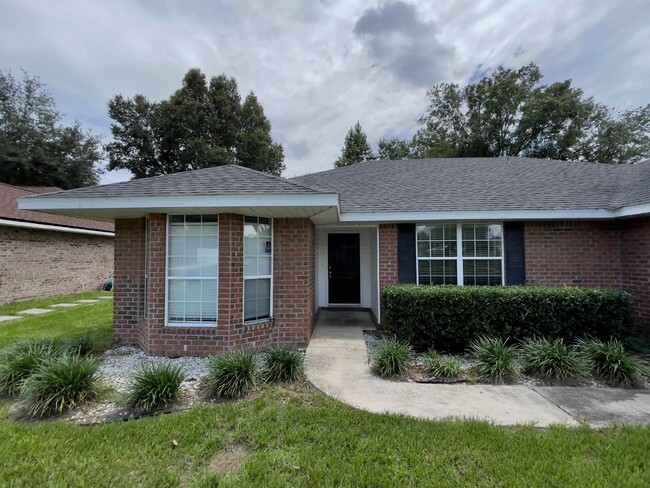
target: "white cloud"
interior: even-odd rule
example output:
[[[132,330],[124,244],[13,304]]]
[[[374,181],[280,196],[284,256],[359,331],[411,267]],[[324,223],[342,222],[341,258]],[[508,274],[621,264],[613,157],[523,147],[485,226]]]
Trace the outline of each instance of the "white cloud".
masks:
[[[567,2],[560,0],[503,2],[498,0],[439,2],[420,2],[411,7],[406,2],[292,1],[268,2],[212,1],[190,2],[69,0],[65,2],[30,0],[4,0],[0,24],[0,69],[24,69],[41,77],[55,97],[62,112],[110,139],[106,103],[113,95],[142,93],[154,100],[164,98],[179,87],[183,74],[191,67],[200,67],[208,76],[224,73],[237,78],[242,94],[254,89],[272,123],[274,137],[285,146],[287,176],[329,169],[339,153],[346,131],[359,119],[372,141],[387,135],[409,136],[416,128],[415,120],[426,109],[425,89],[440,81],[467,82],[473,74],[504,64],[515,68],[531,61],[539,64],[548,82],[569,78],[599,101],[627,108],[650,102],[647,89],[650,67],[646,46],[650,45],[649,7],[646,1],[632,0],[619,4],[590,0]],[[403,15],[399,30],[384,18],[384,30],[367,28],[355,34],[360,19],[390,10],[390,5]],[[104,183],[128,176],[115,172],[104,175]]]

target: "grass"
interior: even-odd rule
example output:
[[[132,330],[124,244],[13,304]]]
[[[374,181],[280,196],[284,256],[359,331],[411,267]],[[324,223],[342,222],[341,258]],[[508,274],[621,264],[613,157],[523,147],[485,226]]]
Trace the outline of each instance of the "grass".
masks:
[[[285,386],[263,386],[244,400],[197,408],[184,413],[82,428],[62,422],[16,423],[8,421],[0,408],[0,486],[215,486],[395,486],[649,486],[650,474],[645,460],[650,449],[650,427],[616,427],[595,431],[585,428],[556,427],[544,430],[529,426],[505,429],[477,421],[428,421],[363,412],[340,404],[302,383]]]
[[[145,486],[236,486],[471,486],[650,486],[650,472],[646,460],[650,447],[650,427],[611,427],[598,432],[587,428],[555,427],[543,430],[530,426],[503,429],[480,421],[429,421],[364,412],[341,404],[301,382],[286,386],[262,385],[245,399],[201,407],[179,414],[157,416],[134,421],[83,427],[61,421],[13,422],[6,399],[0,401],[0,486]],[[67,325],[85,308],[93,321],[71,328],[72,335],[89,332],[98,326],[110,338],[110,303],[99,303],[91,306],[51,313],[63,323],[50,325],[65,338]],[[30,324],[40,326],[44,316],[21,319],[21,334],[16,330],[3,336],[6,325],[0,328],[0,337],[9,342],[31,337]]]
[[[3,322],[0,326],[0,349],[22,340],[49,337],[56,339],[80,336],[89,336],[99,349],[105,349],[111,344],[112,336],[112,300],[100,300],[100,302],[86,305],[81,303],[76,307],[67,309],[63,308],[43,315],[30,316],[8,322]],[[0,315],[9,315],[28,308],[44,308],[56,303],[70,302],[81,299],[90,299],[109,294],[105,292],[87,292],[81,294],[15,303],[0,306]]]

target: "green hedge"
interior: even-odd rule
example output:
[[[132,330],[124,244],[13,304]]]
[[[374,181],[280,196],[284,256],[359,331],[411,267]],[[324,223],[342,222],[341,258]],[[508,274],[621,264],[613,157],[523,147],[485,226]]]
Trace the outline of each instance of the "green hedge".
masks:
[[[434,347],[439,350],[458,351],[466,348],[471,340],[484,336],[518,339],[535,336],[543,336],[550,339],[561,338],[568,340],[589,335],[606,341],[611,337],[619,338],[629,333],[632,322],[631,307],[631,296],[626,292],[608,289],[561,287],[514,286],[510,287],[389,285],[382,292],[382,326],[403,341],[408,341],[417,351]]]

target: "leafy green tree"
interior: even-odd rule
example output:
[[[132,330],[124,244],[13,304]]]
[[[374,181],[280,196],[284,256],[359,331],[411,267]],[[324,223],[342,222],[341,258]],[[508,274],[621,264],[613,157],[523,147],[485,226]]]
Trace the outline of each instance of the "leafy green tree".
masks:
[[[409,159],[415,157],[412,144],[408,141],[394,137],[389,139],[383,138],[378,141],[377,155],[377,159],[382,160],[394,160]]]
[[[335,163],[335,167],[342,167],[368,160],[374,159],[371,147],[368,141],[366,133],[362,129],[361,125],[358,121],[355,125],[351,127],[346,136],[342,150],[341,155]]]
[[[571,80],[545,85],[541,84],[542,75],[538,67],[531,63],[516,70],[499,67],[492,74],[462,88],[455,84],[444,83],[433,87],[428,93],[429,105],[425,114],[419,121],[421,127],[414,139],[419,147],[413,151],[423,157],[438,155],[462,157],[467,156],[497,156],[516,155],[567,160],[584,160],[606,163],[635,163],[650,156],[650,105],[632,111],[620,112],[597,103],[591,98],[585,98],[582,90],[572,87]]]
[[[22,80],[18,80],[9,72],[5,73],[0,71],[0,181],[15,185],[42,186],[55,186],[65,189],[94,185],[98,183],[101,170],[99,166],[102,156],[100,141],[98,137],[83,131],[78,121],[70,125],[64,125],[53,98],[39,78],[23,72]]]
[[[237,164],[273,174],[280,175],[284,167],[282,146],[274,142],[271,136],[271,126],[254,94],[250,93],[242,105],[236,80],[223,75],[212,77],[209,81],[199,69],[190,69],[184,77],[181,88],[175,92],[167,99],[157,103],[151,102],[141,94],[131,99],[118,95],[109,101],[108,112],[113,122],[111,126],[113,141],[105,146],[109,156],[109,170],[125,168],[132,172],[135,178],[145,177],[229,164]]]

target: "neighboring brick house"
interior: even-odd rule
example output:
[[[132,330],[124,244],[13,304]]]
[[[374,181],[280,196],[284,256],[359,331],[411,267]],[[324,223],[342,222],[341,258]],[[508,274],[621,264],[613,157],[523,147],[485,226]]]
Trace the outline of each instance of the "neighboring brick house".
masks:
[[[40,298],[98,289],[113,271],[113,223],[66,217],[18,209],[16,198],[63,191],[55,187],[19,187],[0,183],[0,304],[34,298]]]
[[[319,308],[347,307],[367,309],[381,323],[381,289],[389,283],[476,285],[534,284],[613,287],[631,292],[638,326],[650,328],[650,163],[622,166],[517,158],[463,158],[426,160],[372,161],[286,180],[237,166],[225,166],[20,199],[21,208],[69,216],[115,219],[115,337],[123,343],[136,344],[151,355],[205,355],[242,347],[264,347],[275,343],[304,347],[309,341]]]

